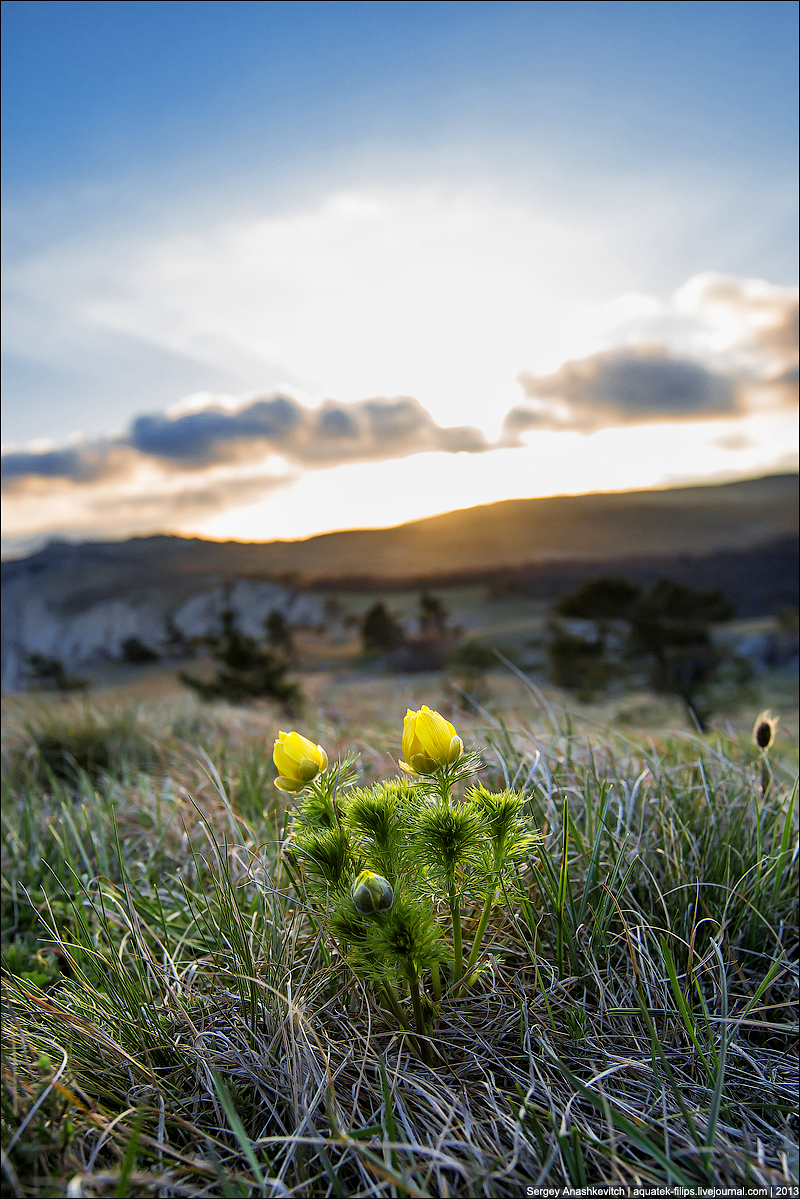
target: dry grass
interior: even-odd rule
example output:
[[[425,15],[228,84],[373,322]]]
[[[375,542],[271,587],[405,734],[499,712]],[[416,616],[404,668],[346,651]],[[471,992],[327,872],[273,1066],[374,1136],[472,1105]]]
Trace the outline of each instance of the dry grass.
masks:
[[[521,873],[523,902],[493,915],[476,984],[440,1005],[429,1068],[384,1016],[294,892],[282,867],[283,801],[273,787],[269,750],[279,722],[272,713],[162,703],[120,722],[104,768],[44,771],[39,747],[45,733],[75,747],[86,722],[77,703],[18,709],[7,738],[2,880],[6,1000],[2,1129],[6,1193],[37,1196],[518,1195],[529,1185],[785,1185],[797,1177],[797,824],[790,745],[785,739],[765,767],[742,735],[647,735],[603,724],[604,711],[590,710],[591,727],[498,678],[491,712],[453,716],[462,734],[484,750],[487,786],[516,782],[546,840]],[[330,747],[359,749],[368,779],[391,775],[405,706],[445,703],[439,678],[334,680],[323,673],[311,680],[307,733]]]

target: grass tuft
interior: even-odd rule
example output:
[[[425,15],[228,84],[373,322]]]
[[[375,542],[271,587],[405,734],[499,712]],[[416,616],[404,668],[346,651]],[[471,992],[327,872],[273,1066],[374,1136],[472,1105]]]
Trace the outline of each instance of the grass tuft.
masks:
[[[225,710],[101,714],[83,703],[53,700],[9,734],[2,830],[4,1036],[2,1118],[4,1194],[44,1196],[184,1195],[517,1196],[528,1186],[653,1185],[696,1187],[785,1186],[797,1181],[797,802],[794,776],[775,745],[765,786],[762,757],[731,735],[645,737],[600,726],[580,735],[571,716],[534,696],[530,714],[504,722],[487,714],[468,726],[485,763],[477,779],[490,791],[522,795],[524,816],[542,832],[500,880],[510,902],[486,906],[466,896],[460,914],[467,948],[485,928],[464,990],[444,989],[436,1009],[428,1063],[417,1051],[412,996],[386,995],[386,1010],[364,987],[294,885],[297,850],[286,840],[286,799],[273,788],[266,730]],[[360,742],[371,779],[388,772],[389,725],[363,726]],[[370,831],[374,815],[361,800],[347,818]],[[332,747],[335,730],[309,726],[308,734]],[[304,852],[337,852],[330,837]]]

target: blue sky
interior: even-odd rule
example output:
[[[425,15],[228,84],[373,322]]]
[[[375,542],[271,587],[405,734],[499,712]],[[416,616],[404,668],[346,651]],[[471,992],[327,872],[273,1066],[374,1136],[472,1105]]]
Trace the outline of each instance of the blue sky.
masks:
[[[82,186],[118,175],[142,179],[151,170],[175,180],[194,166],[251,169],[254,156],[302,165],[305,155],[351,150],[374,139],[385,153],[395,145],[434,149],[444,141],[488,150],[497,137],[508,152],[558,142],[560,155],[603,169],[639,170],[645,165],[732,168],[737,174],[768,169],[784,174],[796,133],[795,106],[788,102],[796,82],[796,5],[782,2],[552,3],[413,2],[365,3],[153,2],[12,1],[4,3],[5,182],[13,200],[48,186]]]
[[[326,499],[373,488],[390,467],[417,497],[416,506],[375,505],[377,523],[442,509],[447,497],[502,498],[501,477],[516,494],[575,489],[573,438],[592,462],[594,436],[643,437],[656,418],[679,419],[663,388],[697,369],[723,379],[679,401],[696,434],[741,447],[713,459],[712,476],[785,467],[785,343],[768,331],[790,321],[796,273],[797,6],[781,2],[469,3],[51,2],[5,0],[3,45],[6,316],[4,442],[11,454],[10,536],[106,535],[101,488],[115,486],[122,534],[137,530],[135,482],[161,470],[163,505],[141,505],[143,526],[246,536],[290,536],[353,521],[365,507]],[[174,443],[191,411],[242,413],[279,392],[296,406],[291,445],[245,417],[224,428],[225,453],[192,464],[140,449],[137,419],[162,414]],[[571,361],[596,378],[650,380],[631,410],[617,395],[565,393]],[[328,403],[359,436],[322,445],[321,405]],[[566,469],[542,476],[535,462],[545,436],[560,436]],[[385,431],[398,396],[414,401],[396,444]],[[690,476],[693,467],[661,461],[641,486]],[[639,485],[638,476],[591,474],[600,487]],[[701,395],[722,395],[729,383],[729,407],[709,412]],[[700,433],[699,417],[740,425]],[[59,476],[64,445],[84,447]],[[215,498],[195,509],[188,497],[201,491]]]

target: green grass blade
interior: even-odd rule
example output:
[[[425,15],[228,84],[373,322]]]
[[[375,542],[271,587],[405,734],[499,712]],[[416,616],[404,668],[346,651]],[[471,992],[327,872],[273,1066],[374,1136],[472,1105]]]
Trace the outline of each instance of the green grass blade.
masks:
[[[582,895],[576,918],[579,927],[583,922],[590,894],[595,884],[597,869],[601,847],[602,835],[605,829],[605,817],[609,798],[607,786],[604,782],[601,787],[600,803],[596,819],[597,824],[591,858],[587,872]]]
[[[127,1199],[129,1192],[128,1186],[131,1173],[135,1166],[142,1125],[146,1108],[141,1107],[136,1114],[129,1137],[121,1167],[118,1181],[113,1193],[114,1199]]]
[[[709,1115],[706,1141],[709,1153],[713,1147],[718,1124],[725,1082],[727,1051],[732,1032],[728,1027],[728,998],[727,979],[724,961],[718,945],[715,941],[712,947],[719,966],[720,978],[720,1001],[723,1024],[718,1057],[717,1074]]]
[[[265,1194],[266,1184],[265,1179],[251,1142],[235,1109],[231,1096],[218,1072],[212,1068],[211,1073],[212,1081],[226,1116],[229,1126],[250,1166],[259,1185]]]
[[[783,880],[781,871],[784,861],[788,855],[792,832],[792,818],[799,785],[796,781],[791,794],[785,817],[784,827],[776,864],[772,895],[772,901],[773,907],[777,902]]]
[[[660,942],[663,958],[667,971],[672,992],[678,1007],[682,1022],[710,1078],[713,1076],[713,1072],[698,1039],[695,1024],[680,987],[674,960],[665,939],[661,938]]]
[[[653,1144],[646,1134],[622,1113],[609,1104],[606,1095],[606,1104],[571,1071],[568,1066],[559,1059],[552,1047],[544,1046],[560,1071],[574,1089],[604,1115],[610,1114],[616,1128],[627,1136],[640,1149],[655,1160],[663,1169],[667,1177],[672,1177],[673,1183],[689,1188],[693,1194],[698,1184],[674,1164],[658,1146]]]

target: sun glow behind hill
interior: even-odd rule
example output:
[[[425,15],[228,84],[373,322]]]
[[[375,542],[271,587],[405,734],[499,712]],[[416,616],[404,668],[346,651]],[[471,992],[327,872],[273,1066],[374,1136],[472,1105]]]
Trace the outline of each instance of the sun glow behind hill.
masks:
[[[342,465],[323,472],[305,472],[259,502],[229,511],[194,526],[193,532],[204,537],[250,541],[304,538],[335,530],[388,527],[453,511],[510,499],[600,493],[727,482],[797,468],[796,418],[791,414],[732,421],[669,423],[600,430],[590,433],[542,432],[528,435],[529,445],[480,455],[431,453],[386,461]]]

